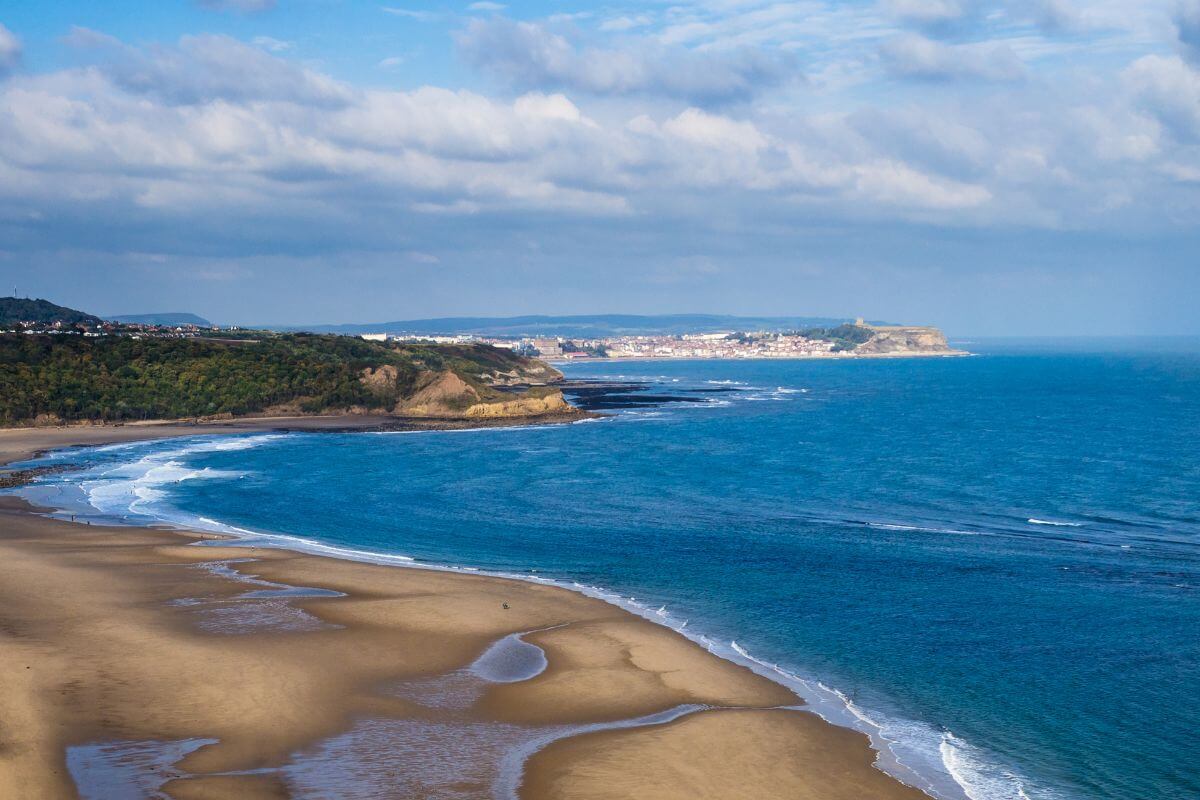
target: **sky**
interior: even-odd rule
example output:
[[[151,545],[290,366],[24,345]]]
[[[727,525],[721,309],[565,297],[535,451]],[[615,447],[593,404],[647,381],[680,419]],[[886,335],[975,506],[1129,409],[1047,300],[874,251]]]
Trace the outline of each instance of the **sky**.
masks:
[[[939,325],[953,335],[1200,334],[1200,0],[801,0],[687,0],[627,2],[357,2],[349,0],[0,1],[0,294],[40,297],[101,314],[187,311],[233,325],[365,322],[456,315],[691,312],[862,317]]]

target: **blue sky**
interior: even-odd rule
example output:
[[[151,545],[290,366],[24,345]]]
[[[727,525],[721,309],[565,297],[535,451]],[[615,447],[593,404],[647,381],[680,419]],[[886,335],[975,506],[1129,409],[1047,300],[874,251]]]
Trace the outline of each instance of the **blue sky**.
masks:
[[[636,312],[850,315],[939,324],[958,335],[1200,332],[1200,0],[1015,0],[770,1],[373,3],[344,0],[188,0],[34,3],[0,2],[0,287],[104,313],[187,310],[224,322],[293,324],[481,314]]]

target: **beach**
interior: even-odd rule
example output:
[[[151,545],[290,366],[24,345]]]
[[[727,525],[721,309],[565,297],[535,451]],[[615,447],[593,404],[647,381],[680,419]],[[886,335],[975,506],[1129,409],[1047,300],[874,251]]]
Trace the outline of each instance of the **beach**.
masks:
[[[78,524],[41,515],[17,497],[0,498],[0,643],[0,796],[19,798],[100,796],[72,778],[115,779],[103,767],[162,752],[179,754],[150,771],[153,785],[175,799],[327,796],[589,798],[925,798],[876,768],[867,737],[794,709],[803,703],[788,688],[711,653],[683,636],[603,601],[554,586],[482,575],[364,563],[278,549],[235,547],[208,533]],[[8,430],[0,432],[0,461],[13,462],[45,449],[197,434],[378,425],[367,419],[304,418],[203,424]]]

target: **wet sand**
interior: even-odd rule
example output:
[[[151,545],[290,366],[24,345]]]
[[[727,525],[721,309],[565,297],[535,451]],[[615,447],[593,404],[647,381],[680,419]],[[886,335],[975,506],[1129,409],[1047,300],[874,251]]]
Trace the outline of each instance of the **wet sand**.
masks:
[[[314,416],[292,417],[251,417],[215,422],[158,421],[117,425],[82,425],[22,428],[0,428],[0,466],[30,458],[40,452],[75,446],[89,446],[198,435],[242,434],[255,432],[276,431],[368,430],[378,428],[396,419],[392,417],[373,415],[342,415]]]
[[[177,749],[157,783],[173,798],[382,797],[492,797],[518,787],[522,798],[876,798],[904,800],[926,797],[875,770],[866,737],[793,710],[770,710],[800,702],[789,690],[615,606],[556,587],[486,576],[365,564],[275,549],[232,547],[216,537],[161,530],[80,525],[38,516],[18,498],[0,497],[0,776],[0,798],[80,797],[68,765],[98,764],[87,745]],[[0,433],[0,458],[68,444],[147,438],[141,426]],[[545,660],[508,682],[484,679],[468,668],[500,640],[522,631],[521,641],[541,649]],[[653,714],[679,715],[674,721],[631,728],[612,727]],[[152,436],[218,431],[155,425]],[[278,585],[326,590],[298,596],[281,595]],[[531,755],[525,768],[510,758],[517,744]]]
[[[187,436],[243,434],[257,432],[343,432],[377,430],[437,430],[553,424],[564,424],[598,416],[584,411],[533,416],[503,417],[483,419],[427,418],[372,414],[355,414],[280,416],[246,416],[227,420],[205,421],[166,420],[108,425],[81,425],[16,428],[0,428],[0,466],[29,458],[44,451],[75,446],[88,446]]]

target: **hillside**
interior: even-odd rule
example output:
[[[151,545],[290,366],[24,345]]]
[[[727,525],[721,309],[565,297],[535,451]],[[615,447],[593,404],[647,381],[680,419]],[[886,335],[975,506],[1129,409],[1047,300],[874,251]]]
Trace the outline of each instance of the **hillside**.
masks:
[[[59,321],[65,325],[81,324],[98,325],[103,321],[96,316],[77,310],[57,305],[46,300],[9,297],[0,298],[0,327],[10,327],[22,322],[34,322],[44,324],[53,324]]]
[[[778,331],[817,327],[834,327],[850,320],[843,318],[807,317],[751,317],[703,314],[643,315],[601,315],[555,316],[538,315],[507,317],[451,317],[358,324],[306,326],[302,330],[355,335],[380,332],[437,335],[476,334],[484,336],[517,337],[560,336],[574,338],[596,338],[639,335],[672,335],[726,331],[744,331],[757,330]]]
[[[486,345],[397,345],[329,335],[264,335],[258,339],[235,340],[29,335],[0,335],[0,425],[206,417],[271,413],[367,412],[439,418],[513,417],[572,412],[557,391],[543,385],[561,378],[561,374],[541,362]],[[508,384],[543,384],[523,392],[500,391],[496,387]]]
[[[168,312],[166,313],[158,313],[112,316],[111,320],[122,323],[133,324],[163,326],[167,327],[193,325],[199,327],[212,327],[212,323],[206,319],[195,314],[180,312]]]

